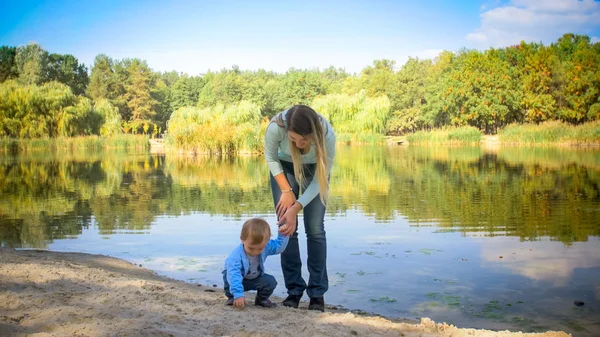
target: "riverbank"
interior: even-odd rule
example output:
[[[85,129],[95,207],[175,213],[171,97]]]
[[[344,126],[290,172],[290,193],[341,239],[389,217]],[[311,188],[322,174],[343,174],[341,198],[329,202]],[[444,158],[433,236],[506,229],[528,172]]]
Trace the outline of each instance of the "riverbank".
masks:
[[[476,337],[505,336],[517,337],[522,336],[555,337],[569,335],[563,332],[529,333],[467,329],[462,329],[446,324],[436,323],[425,317],[415,324],[397,321],[374,316],[359,315],[330,307],[325,313],[308,311],[306,303],[302,303],[300,309],[292,309],[280,306],[274,309],[264,309],[251,305],[241,310],[224,305],[225,299],[220,288],[183,282],[156,275],[151,271],[119,259],[98,255],[41,251],[20,251],[0,247],[0,336],[407,336],[472,336]]]

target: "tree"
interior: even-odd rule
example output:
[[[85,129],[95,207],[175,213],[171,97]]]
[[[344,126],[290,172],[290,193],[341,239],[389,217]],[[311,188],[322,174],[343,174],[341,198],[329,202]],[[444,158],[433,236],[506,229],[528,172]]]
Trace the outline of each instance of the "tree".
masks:
[[[242,99],[242,85],[240,76],[241,72],[235,65],[231,70],[225,69],[217,73],[209,72],[204,76],[204,84],[199,94],[198,99],[197,106],[204,107],[214,106],[218,104],[230,105],[239,103]]]
[[[393,112],[393,116],[388,123],[387,129],[389,133],[398,134],[415,131],[422,128],[425,124],[423,117],[424,113],[423,108],[427,102],[426,95],[428,73],[433,63],[429,60],[421,61],[415,58],[410,58],[407,62],[396,75],[396,81],[398,85],[399,96],[397,97],[396,108]]]
[[[47,81],[48,75],[47,71],[48,63],[48,54],[39,44],[31,43],[25,46],[18,47],[15,56],[15,63],[19,77],[19,82],[26,84],[41,84]]]
[[[5,81],[9,79],[13,79],[18,77],[18,74],[15,63],[16,49],[15,47],[3,46],[0,49],[0,83]]]
[[[525,63],[522,68],[523,73],[521,79],[523,95],[522,96],[522,104],[525,121],[538,123],[547,120],[555,120],[557,110],[556,101],[552,94],[556,77],[555,71],[558,67],[558,60],[551,50],[543,45],[522,43],[519,48],[525,56]]]
[[[73,56],[69,54],[64,55],[58,54],[50,54],[48,58],[48,80],[50,81],[54,80],[70,86],[74,94],[79,95],[84,94],[89,82],[89,78],[87,73],[87,69],[84,64],[79,64],[77,59]]]
[[[449,51],[442,51],[435,59],[428,73],[427,83],[428,83],[425,94],[425,99],[427,103],[423,108],[423,119],[425,124],[429,127],[439,127],[450,124],[450,120],[449,107],[443,93],[452,90],[450,85],[451,77],[451,73],[456,59],[456,55]]]
[[[194,84],[192,79],[186,75],[182,75],[173,85],[171,89],[171,102],[170,107],[171,111],[175,111],[181,107],[188,106],[195,106],[198,98],[198,93],[194,89]]]
[[[554,91],[554,95],[558,104],[558,114],[560,119],[573,123],[582,123],[589,120],[595,120],[600,119],[600,56],[598,44],[591,45],[589,37],[571,34],[566,34],[555,43],[550,46],[558,56],[561,61],[560,66],[558,70],[560,78],[562,90],[558,90]]]
[[[155,108],[158,102],[151,96],[151,89],[154,87],[155,81],[152,71],[145,62],[138,59],[133,59],[128,65],[127,70],[129,75],[129,79],[125,85],[125,92],[124,97],[131,112],[131,120],[136,121],[151,121],[156,113]]]
[[[362,70],[361,75],[362,88],[366,90],[366,94],[373,97],[384,95],[386,95],[391,98],[397,98],[397,85],[394,70],[395,72],[395,61],[391,60],[382,59],[373,61],[373,66],[369,66]]]
[[[104,54],[100,54],[96,56],[92,69],[88,89],[88,95],[96,101],[102,99],[116,99],[116,93],[114,89],[114,84],[115,80],[114,77],[113,60]]]
[[[288,107],[297,104],[310,104],[317,96],[326,94],[326,86],[324,81],[320,74],[317,70],[300,70],[291,68],[284,76],[282,80],[282,87],[277,99],[282,107]]]

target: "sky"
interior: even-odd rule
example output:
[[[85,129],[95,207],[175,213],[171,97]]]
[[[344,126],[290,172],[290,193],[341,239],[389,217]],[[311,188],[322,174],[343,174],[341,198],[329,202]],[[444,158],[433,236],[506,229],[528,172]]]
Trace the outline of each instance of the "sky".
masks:
[[[132,1],[95,0],[63,1],[0,0],[0,45],[19,46],[35,41],[50,53],[71,54],[90,69],[97,54],[105,54],[114,59],[135,58],[145,60],[154,71],[175,71],[195,75],[237,66],[243,70],[263,69],[284,73],[290,68],[307,69],[342,68],[351,73],[358,73],[375,60],[385,59],[394,60],[399,69],[410,57],[433,58],[443,50],[457,51],[463,48],[485,50],[491,47],[499,48],[517,44],[521,41],[549,44],[568,32],[590,36],[593,42],[600,41],[600,0],[493,0],[471,1],[434,0],[412,1],[349,0],[259,1],[228,0],[214,1],[158,1],[154,0]]]

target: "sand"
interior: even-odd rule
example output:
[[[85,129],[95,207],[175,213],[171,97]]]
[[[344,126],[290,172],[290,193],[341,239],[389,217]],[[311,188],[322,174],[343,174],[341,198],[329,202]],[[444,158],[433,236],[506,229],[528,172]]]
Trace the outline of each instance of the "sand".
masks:
[[[151,271],[119,259],[98,255],[0,248],[0,336],[407,336],[476,336],[537,336],[544,337],[571,336],[563,332],[528,333],[466,329],[436,322],[424,317],[420,322],[410,323],[373,316],[353,313],[331,307],[324,313],[306,310],[307,303],[302,303],[299,309],[281,307],[269,309],[253,306],[253,294],[246,295],[252,305],[239,309],[224,305],[225,299],[221,288],[178,281],[157,275]],[[271,298],[278,302],[282,299]]]

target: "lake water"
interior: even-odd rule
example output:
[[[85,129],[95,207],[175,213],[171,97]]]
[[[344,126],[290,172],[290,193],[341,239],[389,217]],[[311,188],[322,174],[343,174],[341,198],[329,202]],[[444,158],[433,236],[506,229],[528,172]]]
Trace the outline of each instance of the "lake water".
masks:
[[[372,147],[340,147],[331,177],[331,198],[326,219],[330,288],[325,297],[327,303],[397,318],[418,319],[423,316],[464,327],[526,331],[563,330],[578,336],[592,336],[600,333],[600,149],[509,148],[384,146]],[[233,159],[179,157],[174,155],[113,151],[90,153],[62,151],[55,154],[44,152],[16,156],[0,155],[0,245],[5,246],[103,254],[127,260],[177,279],[222,287],[221,271],[225,257],[239,242],[239,231],[245,219],[254,215],[266,218],[275,230],[275,219],[268,181],[268,172],[263,157],[240,157]],[[286,296],[278,256],[267,259],[267,271],[275,276],[280,284],[274,294]],[[305,262],[305,235],[300,225],[300,242]],[[573,301],[584,301],[584,306],[575,306]]]

